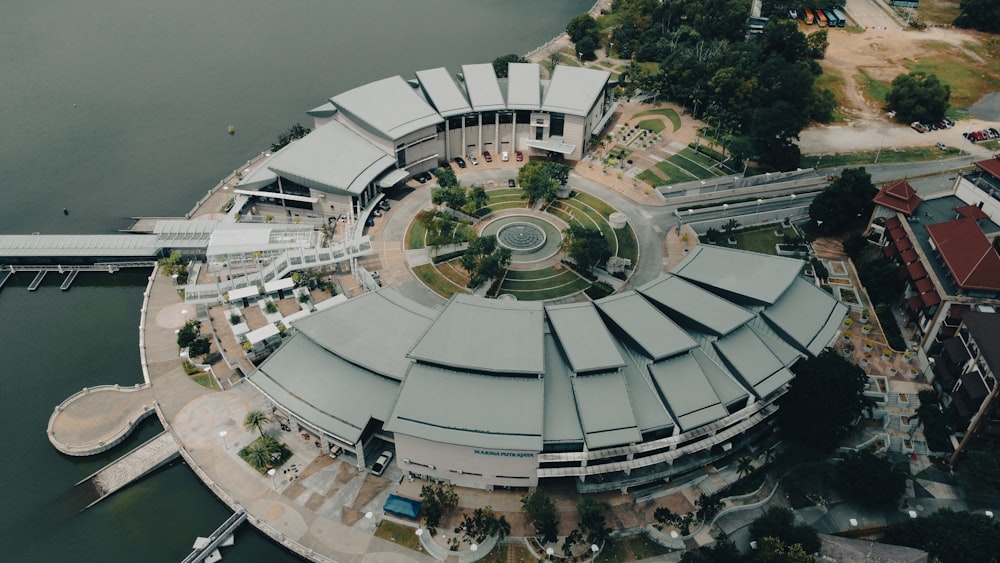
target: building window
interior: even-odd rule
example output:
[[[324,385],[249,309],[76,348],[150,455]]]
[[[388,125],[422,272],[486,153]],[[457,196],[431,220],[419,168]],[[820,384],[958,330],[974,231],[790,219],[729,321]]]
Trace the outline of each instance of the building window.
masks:
[[[564,133],[565,116],[557,114],[552,114],[550,120],[550,136],[562,136]]]

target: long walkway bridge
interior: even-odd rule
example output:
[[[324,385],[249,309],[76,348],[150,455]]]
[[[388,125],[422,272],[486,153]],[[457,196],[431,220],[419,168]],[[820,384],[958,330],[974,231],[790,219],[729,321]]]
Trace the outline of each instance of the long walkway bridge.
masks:
[[[97,492],[98,497],[86,506],[88,508],[135,481],[179,456],[179,449],[177,443],[168,431],[164,431],[119,459],[78,483],[78,486],[88,481],[93,484]]]

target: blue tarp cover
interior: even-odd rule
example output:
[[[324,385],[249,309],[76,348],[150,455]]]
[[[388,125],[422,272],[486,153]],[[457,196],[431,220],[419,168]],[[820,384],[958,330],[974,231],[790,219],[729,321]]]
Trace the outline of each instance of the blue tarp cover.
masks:
[[[415,520],[419,514],[422,504],[420,501],[398,496],[394,494],[390,494],[383,508],[384,511],[395,515]]]

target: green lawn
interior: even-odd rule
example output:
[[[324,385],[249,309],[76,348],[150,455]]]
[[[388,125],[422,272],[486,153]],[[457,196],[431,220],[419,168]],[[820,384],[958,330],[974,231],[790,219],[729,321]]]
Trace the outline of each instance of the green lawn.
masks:
[[[775,245],[782,242],[782,238],[775,235],[776,226],[771,226],[766,228],[749,231],[740,232],[733,234],[737,241],[736,248],[764,254],[776,255]],[[720,246],[729,246],[725,244]]]
[[[636,236],[629,225],[621,229],[615,229],[616,236],[618,244],[618,256],[631,260],[634,267],[635,266],[639,256]]]
[[[407,249],[419,249],[424,248],[425,244],[426,230],[424,224],[418,221],[412,221],[407,239]]]
[[[673,184],[691,181],[700,179],[685,169],[674,164],[669,160],[664,160],[656,163],[656,168],[662,172],[667,177],[667,181],[663,184]]]
[[[862,70],[858,75],[855,76],[855,80],[862,86],[862,90],[867,98],[873,101],[883,105],[885,104],[887,95],[891,87],[890,83],[878,80],[871,77]]]
[[[650,168],[639,173],[636,178],[654,187],[666,184],[664,179]]]
[[[550,278],[558,273],[551,268],[544,268],[546,269],[534,270],[508,270],[504,281],[526,281]]]
[[[374,535],[377,537],[390,541],[407,548],[414,550],[419,550],[419,540],[415,533],[415,529],[382,519],[376,529]]]
[[[615,212],[615,209],[603,201],[587,193],[576,191],[573,199],[579,200],[600,213],[602,217],[606,218],[610,216],[611,213]]]
[[[509,293],[516,296],[519,300],[528,301],[536,301],[562,298],[585,290],[590,286],[590,282],[578,277],[574,281],[559,287],[553,287],[549,289],[524,291],[509,289],[504,285],[501,290],[501,293]]]
[[[679,116],[675,110],[671,108],[661,108],[638,113],[633,116],[636,117],[642,117],[656,115],[665,117],[673,124],[673,131],[677,131],[681,125],[681,121]]]
[[[638,127],[640,128],[649,131],[656,134],[661,132],[666,128],[662,120],[656,119],[649,119],[638,122]]]
[[[877,154],[879,163],[909,162],[916,161],[930,161],[942,158],[948,158],[962,155],[963,151],[954,147],[950,147],[943,152],[935,147],[929,147],[915,147],[899,149],[885,149],[880,152],[876,151],[866,151],[862,152],[827,155],[803,155],[802,160],[803,164],[816,166],[818,162],[821,167],[867,164],[874,163]]]
[[[195,381],[195,382],[204,387],[215,390],[219,390],[214,378],[209,374],[203,374],[191,378]]]
[[[489,206],[491,210],[495,212],[503,209],[520,208],[527,208],[526,200],[518,200],[516,201],[498,202]]]
[[[562,268],[559,272],[551,268],[547,268],[539,271],[549,274],[545,277],[527,280],[521,280],[506,278],[502,286],[503,291],[509,291],[526,292],[549,289],[562,286],[576,282],[580,278],[576,274],[567,268]]]
[[[697,179],[704,179],[713,178],[717,176],[713,171],[707,169],[684,154],[679,153],[669,157],[667,161],[675,166],[684,170]]]
[[[432,290],[445,298],[449,298],[456,293],[464,293],[461,289],[440,274],[433,264],[424,264],[413,268],[414,272],[420,280]]]

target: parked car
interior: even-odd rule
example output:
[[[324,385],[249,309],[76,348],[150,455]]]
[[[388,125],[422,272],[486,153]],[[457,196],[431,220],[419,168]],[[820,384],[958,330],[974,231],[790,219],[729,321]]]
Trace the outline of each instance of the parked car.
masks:
[[[924,133],[927,132],[927,128],[922,124],[919,122],[914,122],[910,124],[911,128],[912,128],[920,133]]]
[[[508,162],[509,160],[509,152],[507,151],[502,151],[501,154],[501,161],[504,162]]]
[[[965,132],[961,135],[963,135],[963,137],[970,141],[972,141],[974,140],[971,134],[971,132]]]
[[[374,222],[374,218],[372,217],[368,217],[366,221],[366,227],[373,227],[375,223]]]
[[[955,123],[953,120],[946,118],[943,120],[948,128],[954,127]]]
[[[516,159],[517,163],[523,161],[523,152],[519,150],[515,152]]]
[[[465,160],[461,157],[455,157],[454,161],[458,166],[458,167],[462,169],[466,168],[466,164]]]
[[[508,181],[508,186],[512,188],[515,187],[516,187],[516,182],[514,178],[509,178]]]
[[[393,452],[386,450],[381,453],[371,468],[371,472],[373,475],[380,476],[382,475],[393,457]]]
[[[469,154],[467,158],[468,158],[471,163],[475,166],[479,164],[478,158],[474,155]]]
[[[345,214],[341,214],[339,218],[339,222],[346,223],[347,221],[347,215]]]
[[[384,199],[379,202],[378,207],[383,211],[387,211],[391,209],[391,207],[388,201]]]
[[[939,142],[935,145],[939,150],[943,150],[941,151],[947,150],[947,146],[943,143]]]
[[[343,448],[339,445],[331,444],[329,455],[332,458],[336,458],[343,452]]]
[[[492,161],[492,156],[490,152],[488,151],[483,151],[483,155],[484,159],[487,163],[491,163]]]
[[[382,216],[382,212],[381,210],[376,208],[377,209],[373,210],[373,216],[376,217],[380,217]]]
[[[999,131],[995,128],[990,128],[986,130],[989,134],[990,138],[995,139],[996,139],[1000,138],[1000,131]]]

